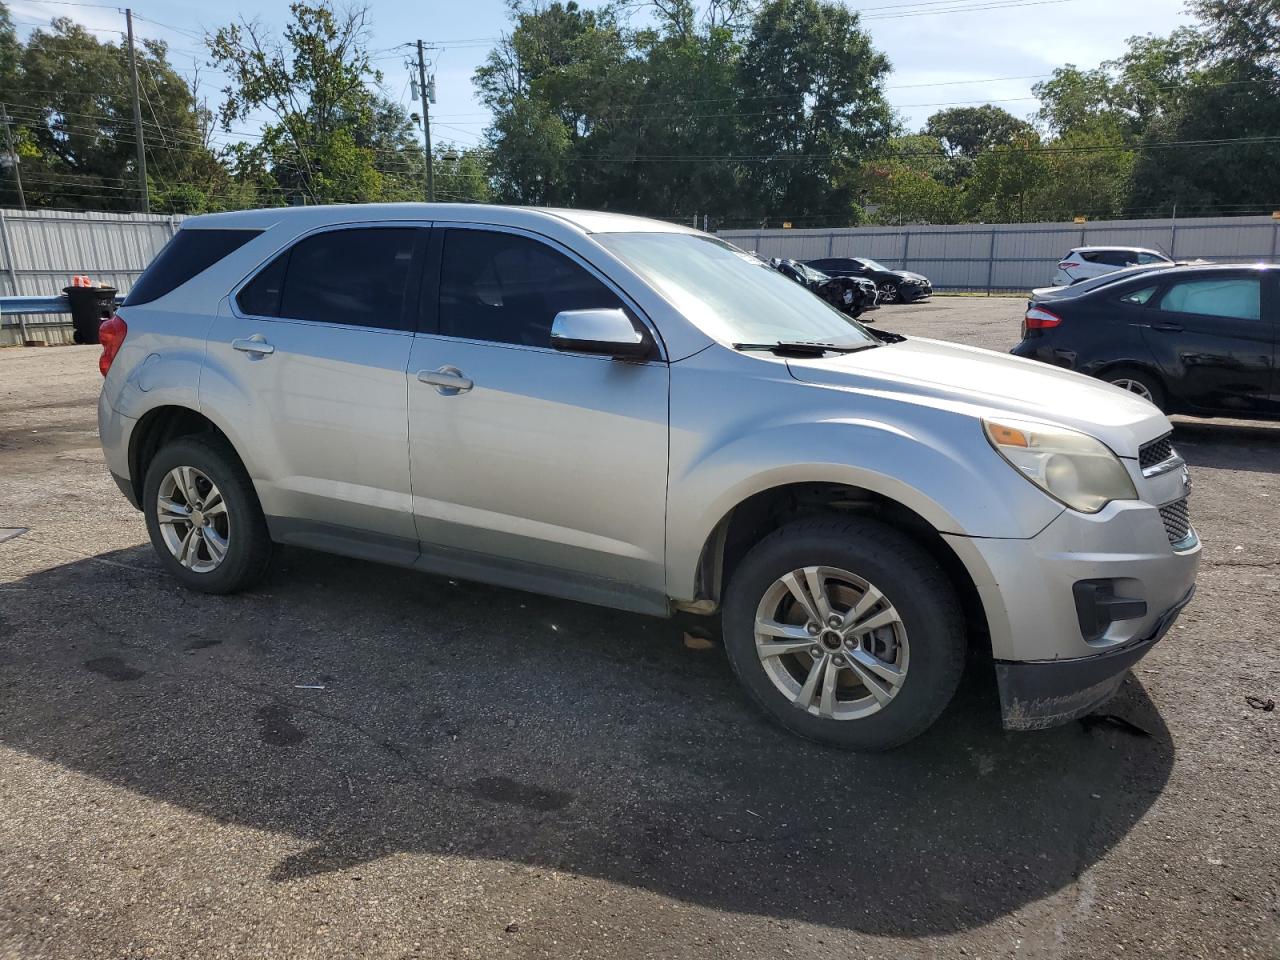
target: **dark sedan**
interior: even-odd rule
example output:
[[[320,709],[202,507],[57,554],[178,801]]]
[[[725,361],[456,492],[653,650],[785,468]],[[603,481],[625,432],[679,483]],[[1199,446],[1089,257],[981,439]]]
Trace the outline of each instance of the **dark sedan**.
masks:
[[[930,281],[920,274],[904,270],[893,270],[869,258],[825,258],[807,261],[807,265],[832,276],[846,276],[868,279],[874,282],[880,290],[880,303],[907,303],[922,300],[932,295],[933,291]]]
[[[878,309],[879,291],[873,282],[855,277],[832,277],[803,263],[789,259],[774,259],[769,262],[772,267],[803,286],[839,310],[855,318],[859,317],[866,311]]]
[[[1167,413],[1271,419],[1280,419],[1280,378],[1276,370],[1277,337],[1280,333],[1280,268],[1266,265],[1216,265],[1176,267],[1141,273],[1070,296],[1030,304],[1023,322],[1023,337],[1012,353],[1088,374],[1143,396]]]

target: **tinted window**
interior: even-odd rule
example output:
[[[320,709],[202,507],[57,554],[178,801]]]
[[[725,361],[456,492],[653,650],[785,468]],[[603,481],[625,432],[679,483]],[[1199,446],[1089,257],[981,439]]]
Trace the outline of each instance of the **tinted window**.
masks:
[[[544,243],[505,233],[454,229],[446,232],[440,276],[440,333],[450,336],[533,346],[549,346],[552,322],[556,314],[566,310],[624,307],[618,297],[592,275]]]
[[[1228,278],[1186,281],[1175,284],[1168,288],[1161,300],[1160,309],[1167,312],[1190,313],[1213,316],[1255,320],[1260,318],[1260,282],[1255,278],[1234,278]]]
[[[1120,298],[1120,302],[1139,305],[1145,305],[1158,288],[1155,286],[1151,286],[1131,292]]]
[[[289,260],[289,253],[287,252],[278,257],[245,286],[241,290],[237,297],[237,303],[241,311],[249,315],[273,317],[279,315],[281,297],[286,268]]]
[[[123,304],[131,306],[151,302],[165,295],[205,270],[259,234],[258,230],[196,229],[181,229],[161,251],[131,289]]]
[[[1151,294],[1156,292],[1157,287],[1144,287],[1138,291],[1131,293],[1127,293],[1119,299],[1121,303],[1138,303],[1139,306],[1151,299]]]
[[[320,233],[299,241],[289,253],[279,315],[292,319],[396,329],[404,327],[404,301],[412,266],[414,243],[417,231],[411,228],[352,228]]]
[[[1081,256],[1089,262],[1105,265],[1123,267],[1136,261],[1136,255],[1129,251],[1111,250],[1083,252]]]
[[[1139,264],[1164,263],[1169,262],[1166,257],[1151,253],[1139,253],[1136,262]]]

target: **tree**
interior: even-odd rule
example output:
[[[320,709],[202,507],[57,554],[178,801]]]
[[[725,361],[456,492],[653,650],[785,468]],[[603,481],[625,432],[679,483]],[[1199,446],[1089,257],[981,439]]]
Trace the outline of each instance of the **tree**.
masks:
[[[1035,194],[1046,179],[1048,169],[1039,135],[1032,131],[1017,136],[1011,144],[996,146],[981,154],[975,161],[973,175],[966,187],[970,215],[989,222],[1023,222],[1036,216]]]
[[[824,217],[849,221],[855,214],[858,162],[887,138],[893,124],[880,87],[888,65],[844,7],[815,0],[771,0],[752,13],[742,0],[717,0],[700,13],[689,0],[651,0],[651,20],[638,30],[621,21],[615,9],[582,10],[573,2],[541,5],[517,0],[511,8],[515,27],[476,73],[477,90],[496,118],[488,133],[494,185],[499,198],[520,202],[572,204],[683,218],[699,212],[714,212],[721,221]]]
[[[745,102],[757,107],[760,117],[744,116],[742,142],[750,160],[743,178],[770,220],[831,217],[847,219],[857,206],[857,169],[861,161],[886,141],[892,129],[892,114],[881,89],[890,64],[860,28],[857,14],[840,4],[813,0],[767,0],[754,17],[739,63],[740,82]]]
[[[22,49],[12,87],[17,103],[8,107],[18,122],[22,144],[24,184],[29,204],[74,208],[136,209],[139,197],[135,164],[136,144],[132,108],[132,90],[127,54],[121,45],[101,42],[69,18],[56,18],[48,30],[34,30]],[[208,209],[210,195],[226,177],[203,141],[203,116],[185,79],[169,65],[165,43],[144,39],[137,53],[149,178],[161,199],[158,208],[184,212]]]
[[[207,39],[213,62],[230,76],[219,117],[225,130],[261,110],[271,117],[258,144],[238,149],[233,161],[242,176],[255,176],[263,189],[281,190],[288,197],[309,202],[356,202],[378,200],[406,192],[421,166],[421,152],[411,142],[412,127],[403,111],[372,93],[367,85],[381,81],[367,51],[368,11],[363,7],[336,8],[324,0],[316,5],[295,1],[290,7],[292,19],[278,40],[258,21],[241,20],[218,30]]]
[[[992,104],[978,106],[951,108],[937,112],[928,118],[923,133],[940,141],[949,155],[974,158],[981,152],[998,145],[1007,145],[1031,129],[1027,122]]]
[[[462,149],[449,142],[443,142],[436,145],[433,151],[435,171],[435,187],[438,200],[446,202],[488,202],[493,198],[486,153],[482,148]]]

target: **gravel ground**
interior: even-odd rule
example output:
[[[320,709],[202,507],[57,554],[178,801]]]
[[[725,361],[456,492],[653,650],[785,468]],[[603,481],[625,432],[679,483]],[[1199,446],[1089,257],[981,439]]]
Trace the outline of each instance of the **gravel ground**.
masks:
[[[1280,957],[1280,713],[1251,708],[1245,695],[1280,698],[1276,621],[1280,588],[1280,425],[1179,420],[1175,440],[1196,475],[1193,516],[1206,544],[1198,598],[1105,710],[1125,720],[1020,735],[1000,731],[989,673],[976,661],[955,704],[927,736],[890,756],[844,755],[800,742],[768,726],[743,700],[718,647],[692,649],[682,641],[687,626],[300,551],[284,551],[267,584],[249,595],[221,599],[183,592],[157,571],[140,516],[123,501],[103,467],[95,431],[96,349],[0,350],[0,528],[30,528],[0,543],[0,959],[271,957],[1116,957]],[[941,298],[873,315],[879,327],[1006,349],[1016,340],[1020,300]]]

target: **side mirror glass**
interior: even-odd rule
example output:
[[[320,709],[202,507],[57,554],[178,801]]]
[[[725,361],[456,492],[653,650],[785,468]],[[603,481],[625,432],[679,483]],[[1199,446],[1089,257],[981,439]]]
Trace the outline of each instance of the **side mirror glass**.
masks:
[[[590,309],[562,311],[555,316],[551,330],[551,344],[557,350],[610,356],[615,358],[646,359],[652,354],[653,344],[647,331],[638,330],[624,310],[613,308],[594,308]]]

